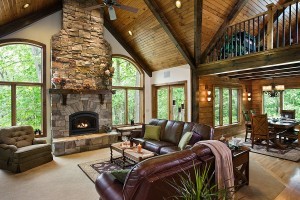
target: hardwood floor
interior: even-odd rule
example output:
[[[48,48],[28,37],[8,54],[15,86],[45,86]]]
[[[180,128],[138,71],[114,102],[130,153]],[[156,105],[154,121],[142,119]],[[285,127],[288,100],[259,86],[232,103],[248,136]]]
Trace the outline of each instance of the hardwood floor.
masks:
[[[275,199],[276,200],[295,200],[300,199],[300,162],[295,162],[272,157],[250,152],[251,156],[251,160],[252,159],[258,163],[271,175],[279,181],[286,187]],[[244,138],[244,135],[239,135],[238,137]]]
[[[252,158],[256,161],[268,172],[275,178],[279,181],[283,183],[286,187],[277,197],[275,200],[291,200],[300,199],[300,163],[298,162],[294,162],[281,159],[263,155],[252,153]]]

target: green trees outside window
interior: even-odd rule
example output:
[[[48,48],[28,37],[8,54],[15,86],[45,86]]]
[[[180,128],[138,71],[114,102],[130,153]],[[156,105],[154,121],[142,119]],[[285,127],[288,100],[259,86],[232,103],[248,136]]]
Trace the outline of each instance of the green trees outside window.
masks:
[[[4,43],[0,45],[0,127],[6,127],[14,125],[31,125],[35,129],[43,130],[43,113],[45,114],[45,111],[43,112],[43,92],[44,82],[42,73],[44,69],[43,60],[43,48],[34,44],[18,42],[20,43]]]
[[[294,89],[286,89],[282,92],[280,94],[278,97],[269,97],[267,94],[263,93],[263,113],[267,113],[268,117],[279,117],[280,115],[280,110],[295,110],[296,118],[296,119],[300,119],[300,88],[296,88]],[[280,102],[282,98],[283,102]]]
[[[136,123],[142,122],[143,110],[143,74],[135,64],[129,59],[124,57],[118,56],[114,56],[112,59],[112,66],[116,69],[112,81],[112,86],[113,90],[116,90],[116,94],[112,95],[112,125],[119,125],[130,124],[131,119]]]
[[[214,97],[215,95],[214,102],[214,125],[215,127],[220,126],[224,126],[233,124],[237,124],[240,120],[239,118],[240,108],[240,93],[238,88],[228,88],[230,87],[225,88],[219,87],[215,87],[214,90]]]

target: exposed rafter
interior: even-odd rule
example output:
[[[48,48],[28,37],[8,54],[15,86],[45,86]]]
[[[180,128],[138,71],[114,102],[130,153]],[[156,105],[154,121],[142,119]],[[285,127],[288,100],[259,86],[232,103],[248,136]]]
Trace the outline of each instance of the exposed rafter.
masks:
[[[108,30],[122,46],[132,57],[140,66],[148,75],[150,77],[152,77],[152,71],[151,71],[149,66],[142,60],[130,46],[126,43],[124,38],[121,37],[121,33],[120,35],[117,30],[109,23],[111,21],[105,17],[104,18],[104,25],[107,30],[108,28]]]
[[[235,19],[236,17],[248,1],[249,0],[238,0],[236,4],[235,5],[222,24],[214,36],[211,40],[209,44],[203,52],[201,59],[202,64],[205,60],[207,56],[211,49],[212,48],[213,48],[217,41],[221,38],[225,31],[231,20]]]
[[[32,24],[33,23],[56,12],[62,9],[62,4],[60,3],[58,3],[53,6],[39,11],[25,17],[19,19],[10,23],[0,26],[0,38],[5,36],[16,31],[20,30],[20,29]]]
[[[182,42],[180,42],[180,37],[178,36],[177,35],[162,11],[161,10],[155,1],[156,0],[143,0],[156,18],[171,40],[174,44],[185,59],[189,65],[193,68],[195,68],[195,64],[192,57]]]

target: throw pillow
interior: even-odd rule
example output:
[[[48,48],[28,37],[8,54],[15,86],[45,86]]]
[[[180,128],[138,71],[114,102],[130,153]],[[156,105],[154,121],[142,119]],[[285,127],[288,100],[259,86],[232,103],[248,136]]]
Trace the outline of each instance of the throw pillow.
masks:
[[[186,146],[190,140],[192,136],[193,133],[191,132],[186,132],[181,138],[179,143],[178,146],[182,151]]]
[[[110,172],[116,179],[122,183],[124,183],[126,179],[128,172],[129,174],[130,169],[126,169],[122,170],[115,170]]]
[[[160,141],[160,131],[161,127],[159,126],[150,125],[146,125],[145,127],[145,131],[144,138],[147,139],[151,139],[155,140]]]

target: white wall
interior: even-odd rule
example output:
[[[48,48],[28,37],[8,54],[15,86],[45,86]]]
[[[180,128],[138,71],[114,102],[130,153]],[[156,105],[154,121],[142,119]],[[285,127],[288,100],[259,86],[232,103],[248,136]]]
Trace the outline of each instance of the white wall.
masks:
[[[20,38],[34,40],[46,44],[46,64],[47,68],[46,71],[47,77],[46,81],[48,90],[50,87],[50,70],[51,62],[50,55],[51,51],[50,47],[50,43],[52,35],[56,34],[61,30],[62,22],[62,13],[63,12],[59,11],[20,30],[1,38],[0,39],[16,38]],[[188,65],[185,65],[169,69],[153,72],[153,76],[151,79],[145,72],[145,122],[147,123],[152,117],[152,112],[151,108],[152,104],[151,91],[151,84],[156,84],[188,80],[188,101],[189,103],[191,98],[190,91],[190,70]],[[111,45],[113,54],[121,54],[126,56],[131,57],[129,54],[110,33],[105,28],[104,37]],[[49,140],[51,135],[50,126],[50,97],[47,92],[47,120],[48,138]],[[163,75],[165,71],[170,71],[170,78],[164,78]],[[191,111],[190,104],[188,107],[188,116],[190,116]],[[188,119],[190,122],[190,117]]]
[[[176,82],[181,81],[187,81],[187,107],[187,117],[188,117],[187,121],[191,121],[191,73],[190,67],[187,63],[186,65],[184,65],[176,67],[158,71],[153,72],[151,80],[151,84],[160,84]],[[165,72],[167,73],[171,73],[169,77],[165,77]],[[151,108],[152,104],[152,102],[151,100],[149,107]],[[151,87],[150,85],[150,89],[151,91]]]
[[[51,88],[50,87],[50,68],[51,64],[50,53],[51,52],[50,47],[51,36],[57,33],[61,30],[62,20],[62,13],[63,12],[59,11],[30,25],[24,28],[6,36],[0,39],[17,38],[28,39],[37,41],[46,45],[46,81],[47,89]],[[50,96],[47,91],[47,133],[47,138],[49,141],[51,137],[50,124]]]

